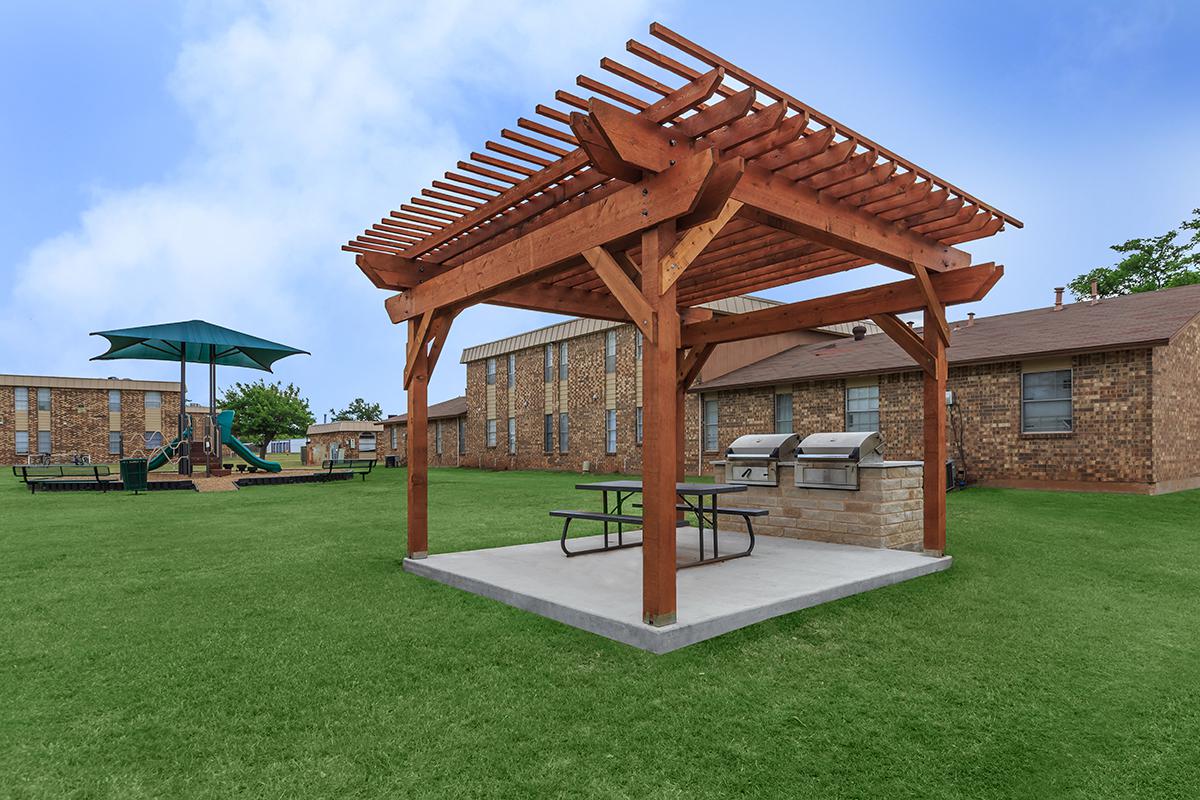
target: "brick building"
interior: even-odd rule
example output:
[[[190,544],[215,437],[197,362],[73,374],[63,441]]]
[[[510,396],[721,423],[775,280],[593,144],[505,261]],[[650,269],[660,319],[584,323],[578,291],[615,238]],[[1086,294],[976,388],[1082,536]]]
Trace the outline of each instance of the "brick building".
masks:
[[[466,445],[467,403],[465,395],[428,406],[428,440],[429,462],[430,466],[462,466],[467,455]],[[389,416],[383,421],[384,433],[379,448],[380,458],[395,456],[399,465],[407,462],[407,414]]]
[[[69,462],[75,456],[86,456],[94,463],[114,462],[125,456],[142,455],[175,437],[178,428],[179,382],[12,375],[0,375],[0,464],[23,464],[44,455],[53,463]]]
[[[319,466],[323,460],[339,460],[365,458],[380,458],[378,449],[379,441],[383,434],[383,426],[381,422],[347,420],[309,425],[307,430],[308,464]]]
[[[641,471],[642,405],[641,339],[636,326],[593,319],[576,319],[466,349],[461,360],[467,367],[465,447],[456,464],[493,469],[557,469],[579,471],[587,464],[592,471],[637,473]],[[850,336],[853,325],[840,325],[717,346],[699,377],[706,381],[800,344],[835,342]],[[776,305],[774,301],[752,297],[736,297],[703,306],[720,315],[742,313]],[[698,403],[691,402],[685,410],[687,436],[690,442],[698,442]],[[688,469],[698,469],[697,460],[691,459]]]
[[[975,319],[953,324],[948,388],[953,394],[947,436],[949,455],[970,482],[1011,487],[1082,489],[1158,493],[1200,486],[1200,285]],[[802,435],[823,430],[880,430],[889,458],[921,458],[921,376],[908,356],[884,334],[861,339],[795,347],[697,385],[692,391],[706,412],[701,454],[707,466],[739,434],[788,429]]]

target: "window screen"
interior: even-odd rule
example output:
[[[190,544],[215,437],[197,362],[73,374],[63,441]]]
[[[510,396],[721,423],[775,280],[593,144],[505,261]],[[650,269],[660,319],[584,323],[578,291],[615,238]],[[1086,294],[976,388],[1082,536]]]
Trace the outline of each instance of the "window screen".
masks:
[[[1027,373],[1022,374],[1022,432],[1069,432],[1073,430],[1072,400],[1072,370],[1066,369],[1045,372]]]

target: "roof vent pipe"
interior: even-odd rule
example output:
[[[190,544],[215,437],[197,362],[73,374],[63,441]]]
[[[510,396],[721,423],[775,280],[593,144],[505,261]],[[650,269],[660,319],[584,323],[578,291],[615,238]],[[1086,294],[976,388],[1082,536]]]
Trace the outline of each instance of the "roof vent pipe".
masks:
[[[968,312],[967,327],[972,327],[975,323],[975,312]]]
[[[1063,294],[1066,287],[1055,287],[1055,298],[1054,311],[1060,311],[1063,309]]]
[[[864,339],[868,329],[862,324],[858,324],[853,327],[852,331],[853,337],[855,341],[861,341]]]
[[[1094,305],[1099,302],[1098,287],[1098,280],[1093,279],[1090,286],[1091,294],[1090,303]]]

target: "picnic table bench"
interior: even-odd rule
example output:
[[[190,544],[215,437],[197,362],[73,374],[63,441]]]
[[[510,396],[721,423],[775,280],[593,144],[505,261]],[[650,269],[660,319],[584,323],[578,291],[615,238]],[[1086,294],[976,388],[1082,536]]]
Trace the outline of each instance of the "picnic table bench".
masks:
[[[113,482],[110,466],[105,465],[14,465],[13,471],[30,489],[31,493],[35,493],[38,485],[53,481],[62,481],[66,479],[86,479],[90,482],[95,482],[103,491],[107,491],[108,485]]]
[[[377,461],[376,459],[347,459],[343,460],[326,460],[322,462],[322,469],[330,475],[340,472],[360,475],[365,483],[366,477],[372,470]]]
[[[701,484],[679,483],[675,488],[681,501],[675,509],[695,514],[699,536],[699,560],[677,565],[682,568],[748,556],[753,551],[755,540],[751,518],[768,515],[768,509],[717,506],[717,495],[747,491],[747,486],[734,484]],[[645,524],[642,516],[625,513],[625,503],[633,495],[642,493],[642,481],[622,480],[577,485],[576,489],[602,492],[603,511],[555,510],[549,512],[551,516],[565,519],[559,544],[566,557],[640,546],[642,541],[624,542],[624,526]],[[750,543],[744,551],[720,556],[718,537],[718,517],[722,515],[742,516],[746,523]],[[595,521],[604,523],[603,545],[573,551],[566,546],[570,525],[573,520]],[[704,534],[706,525],[712,532],[712,557],[705,558]],[[616,525],[616,545],[611,542],[610,525]],[[616,500],[614,506],[609,504],[609,493],[615,494]],[[643,504],[636,502],[631,504],[633,508],[641,508]],[[704,502],[711,496],[711,503]]]

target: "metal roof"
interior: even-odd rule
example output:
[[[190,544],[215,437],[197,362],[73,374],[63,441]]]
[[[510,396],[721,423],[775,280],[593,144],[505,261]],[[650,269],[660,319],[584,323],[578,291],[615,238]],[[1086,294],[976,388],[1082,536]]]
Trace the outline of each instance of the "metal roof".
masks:
[[[93,389],[116,389],[179,392],[180,385],[178,381],[153,381],[124,378],[91,378],[19,375],[15,374],[0,374],[0,386],[50,388]]]
[[[325,423],[318,423],[309,426],[306,432],[308,436],[331,433],[356,432],[383,432],[382,422],[350,420]]]
[[[499,356],[533,347],[537,347],[619,327],[632,323],[583,318],[557,323],[502,339],[465,348],[459,362],[465,363]],[[718,314],[740,314],[779,305],[779,301],[748,295],[744,295],[702,303],[699,307],[709,309]],[[846,323],[822,327],[817,330],[840,336],[851,336],[854,325],[861,324],[867,327],[869,333],[878,333],[879,329],[871,320],[855,323]]]

